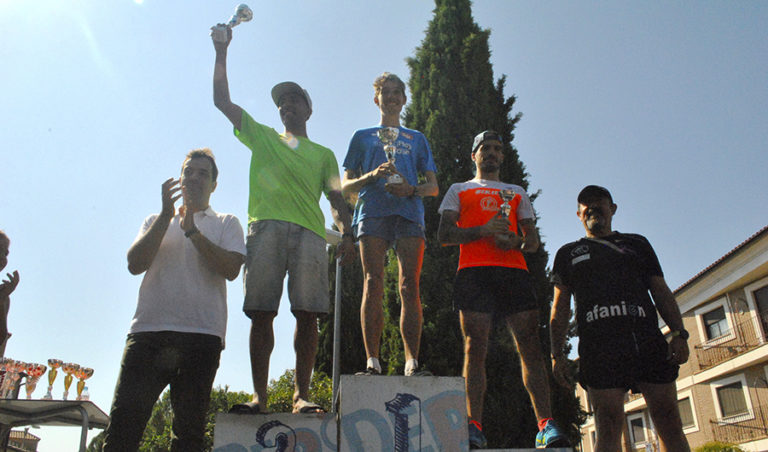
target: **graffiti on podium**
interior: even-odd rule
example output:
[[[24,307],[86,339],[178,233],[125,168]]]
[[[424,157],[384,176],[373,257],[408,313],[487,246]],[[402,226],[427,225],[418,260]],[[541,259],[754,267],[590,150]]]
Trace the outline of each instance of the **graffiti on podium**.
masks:
[[[336,433],[335,416],[331,415],[317,416],[311,416],[284,414],[274,415],[240,416],[234,417],[230,416],[217,418],[214,452],[326,452],[336,451]]]
[[[342,411],[338,426],[340,443],[337,448],[335,416],[329,415],[309,417],[286,414],[249,416],[226,416],[218,419],[214,452],[293,452],[360,451],[413,452],[468,451],[466,432],[466,413],[463,409],[465,401],[463,390],[442,391],[423,400],[412,393],[399,392],[381,399],[382,393],[371,398],[379,400],[357,400],[352,409]]]
[[[466,428],[466,413],[460,409],[464,403],[464,393],[460,391],[444,391],[423,401],[413,394],[399,393],[392,399],[384,403],[383,410],[364,408],[343,414],[340,421],[341,451],[380,451],[413,452],[467,451]]]

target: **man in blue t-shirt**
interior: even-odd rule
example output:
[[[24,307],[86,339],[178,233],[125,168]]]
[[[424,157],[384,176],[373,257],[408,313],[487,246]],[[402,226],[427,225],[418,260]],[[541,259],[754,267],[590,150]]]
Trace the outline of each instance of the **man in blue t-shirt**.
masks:
[[[352,138],[343,166],[345,170],[342,182],[342,193],[350,199],[357,198],[353,220],[356,236],[359,240],[364,276],[361,322],[365,348],[368,360],[364,374],[373,375],[380,374],[379,349],[383,327],[383,280],[385,255],[388,248],[394,245],[400,270],[399,291],[402,302],[400,322],[406,360],[404,375],[415,375],[423,373],[418,370],[418,355],[423,321],[419,293],[419,281],[425,243],[424,209],[421,197],[438,195],[435,166],[429,145],[423,133],[400,126],[400,113],[407,100],[403,81],[395,75],[385,72],[374,81],[374,102],[380,109],[381,125],[356,131]],[[378,138],[384,131],[392,134],[391,142]]]

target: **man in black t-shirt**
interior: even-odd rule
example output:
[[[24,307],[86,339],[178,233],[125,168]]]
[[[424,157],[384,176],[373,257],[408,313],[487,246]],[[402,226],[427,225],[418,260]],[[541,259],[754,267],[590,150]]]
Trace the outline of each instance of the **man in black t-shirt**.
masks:
[[[594,408],[597,437],[595,452],[620,450],[624,396],[628,389],[643,393],[653,421],[665,450],[689,451],[678,409],[675,383],[680,365],[688,360],[687,334],[674,296],[666,283],[657,257],[649,242],[642,235],[620,233],[611,229],[611,220],[617,209],[607,188],[591,185],[584,188],[578,196],[578,215],[586,231],[586,237],[561,247],[554,261],[552,279],[555,286],[551,320],[552,363],[554,376],[564,386],[569,387],[567,360],[563,353],[570,314],[570,297],[574,296],[579,337],[579,381],[586,390]],[[671,342],[667,343],[658,326],[657,311],[671,330]]]

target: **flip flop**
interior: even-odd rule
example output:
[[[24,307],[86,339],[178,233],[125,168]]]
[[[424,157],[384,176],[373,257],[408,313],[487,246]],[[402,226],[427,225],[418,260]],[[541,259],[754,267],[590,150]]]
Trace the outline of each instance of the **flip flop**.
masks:
[[[234,414],[264,414],[261,409],[259,403],[255,402],[246,402],[248,403],[237,404],[233,405],[228,412]]]
[[[293,414],[317,414],[326,413],[326,410],[319,405],[308,401],[303,399],[299,399],[293,406]]]

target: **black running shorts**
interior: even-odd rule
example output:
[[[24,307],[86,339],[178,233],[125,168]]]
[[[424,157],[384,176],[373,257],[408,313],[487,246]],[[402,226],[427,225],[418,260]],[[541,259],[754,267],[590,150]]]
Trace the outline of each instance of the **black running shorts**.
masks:
[[[591,347],[587,344],[580,344],[579,371],[579,380],[582,386],[597,389],[610,389],[617,388],[626,390],[631,389],[635,394],[640,392],[637,383],[643,383],[664,384],[674,382],[678,377],[679,366],[671,364],[667,359],[668,351],[668,345],[663,336],[660,335],[636,342],[630,338],[619,340],[607,339],[601,343]]]
[[[454,280],[454,310],[490,313],[504,317],[521,312],[537,309],[538,306],[530,275],[526,270],[515,268],[485,266],[487,267],[469,267],[459,270]]]

